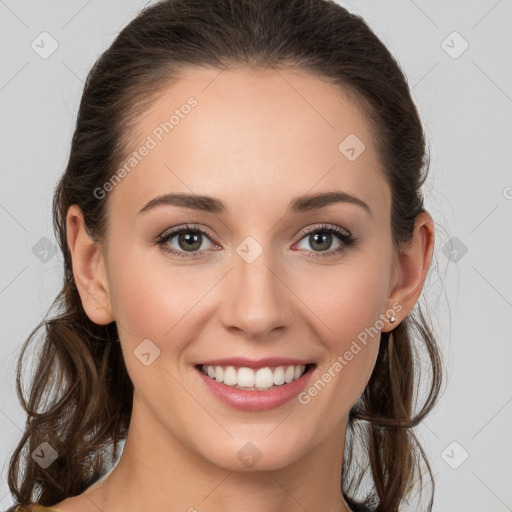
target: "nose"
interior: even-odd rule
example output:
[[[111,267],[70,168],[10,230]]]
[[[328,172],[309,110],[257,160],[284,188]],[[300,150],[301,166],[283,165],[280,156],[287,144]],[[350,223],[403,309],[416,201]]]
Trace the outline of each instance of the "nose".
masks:
[[[265,249],[254,261],[246,260],[236,252],[233,253],[233,267],[226,278],[224,293],[219,315],[222,325],[228,330],[234,333],[242,333],[247,339],[256,341],[270,339],[276,336],[282,336],[287,327],[291,324],[294,310],[293,303],[295,296],[290,289],[282,269],[275,261],[269,249]]]

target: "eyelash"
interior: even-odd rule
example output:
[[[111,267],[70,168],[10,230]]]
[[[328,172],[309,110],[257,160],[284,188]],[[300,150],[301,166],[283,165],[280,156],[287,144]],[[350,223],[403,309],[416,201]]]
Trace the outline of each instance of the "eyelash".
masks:
[[[338,236],[342,244],[339,248],[325,251],[307,251],[316,253],[315,257],[308,254],[308,257],[317,258],[321,258],[331,256],[342,252],[351,246],[355,245],[360,240],[343,229],[336,226],[322,224],[322,225],[309,228],[303,233],[298,243],[312,233],[320,232],[321,233],[332,233]],[[198,257],[197,255],[207,251],[179,251],[168,246],[167,244],[169,240],[177,235],[190,232],[199,233],[211,239],[212,237],[208,232],[200,228],[189,225],[185,225],[178,228],[174,228],[157,236],[156,243],[160,248],[163,251],[179,258],[189,259]]]

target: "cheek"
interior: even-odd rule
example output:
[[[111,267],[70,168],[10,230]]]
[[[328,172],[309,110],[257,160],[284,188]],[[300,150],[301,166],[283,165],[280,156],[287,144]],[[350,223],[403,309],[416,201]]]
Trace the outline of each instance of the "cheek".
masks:
[[[327,352],[327,356],[318,372],[319,383],[312,382],[313,388],[310,388],[313,396],[322,395],[318,402],[319,406],[329,407],[337,403],[335,410],[345,410],[347,406],[355,402],[364,389],[371,375],[378,353],[380,341],[380,332],[385,325],[380,316],[386,312],[384,308],[389,282],[389,267],[387,262],[378,254],[353,259],[335,270],[331,269],[315,276],[315,285],[311,287],[311,280],[301,279],[301,289],[307,291],[305,303],[314,314],[309,315]],[[328,387],[330,391],[323,393],[324,387]],[[304,403],[309,399],[306,395]]]
[[[181,266],[166,260],[165,255],[153,255],[149,257],[146,249],[123,250],[122,254],[112,254],[109,276],[109,281],[113,311],[125,346],[129,347],[132,351],[145,339],[151,339],[162,351],[162,355],[175,357],[180,355],[184,347],[197,337],[202,328],[209,296],[208,292],[213,290],[220,277],[207,267],[198,265],[192,269],[185,264]]]
[[[322,326],[323,337],[334,348],[342,349],[347,341],[357,337],[361,333],[375,325],[379,331],[383,327],[382,322],[377,322],[383,312],[389,283],[389,266],[381,257],[365,256],[360,258],[354,257],[336,267],[327,267],[320,269],[316,269],[313,278],[311,273],[303,273],[297,276],[294,287],[300,287],[299,295],[311,312],[310,317],[314,318],[317,325]]]

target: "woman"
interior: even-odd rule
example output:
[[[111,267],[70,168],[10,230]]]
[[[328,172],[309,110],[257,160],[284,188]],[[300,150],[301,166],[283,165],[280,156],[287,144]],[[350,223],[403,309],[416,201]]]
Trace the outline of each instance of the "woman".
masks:
[[[424,137],[418,114],[400,67],[362,19],[327,0],[165,0],[144,9],[121,33],[90,71],[83,93],[68,164],[54,196],[54,221],[64,258],[64,287],[55,302],[56,314],[44,322],[46,335],[28,399],[24,401],[20,383],[23,355],[37,328],[24,345],[18,367],[18,392],[29,417],[27,428],[9,464],[9,486],[17,502],[11,510],[55,510],[65,512],[140,510],[399,511],[422,489],[422,472],[430,466],[412,430],[432,409],[440,392],[441,364],[435,339],[417,303],[430,265],[434,242],[433,220],[424,207],[421,191],[427,168]],[[424,403],[415,404],[420,387],[418,364],[427,364],[431,376]],[[109,470],[124,439],[125,445],[117,465]],[[428,503],[414,510],[431,510],[433,490]]]

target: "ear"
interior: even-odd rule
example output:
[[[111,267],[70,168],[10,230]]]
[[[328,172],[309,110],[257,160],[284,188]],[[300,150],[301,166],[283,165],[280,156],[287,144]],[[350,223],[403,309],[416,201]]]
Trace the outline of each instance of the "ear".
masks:
[[[73,272],[77,288],[80,295],[84,310],[91,321],[100,325],[105,325],[114,321],[111,305],[105,263],[102,250],[102,244],[92,241],[85,228],[85,224],[82,212],[78,205],[72,205],[68,210],[66,219],[67,229],[67,242],[71,255]]]
[[[396,283],[387,300],[387,307],[393,310],[393,304],[399,303],[403,309],[395,308],[397,322],[391,324],[386,321],[386,327],[381,330],[386,333],[391,330],[410,313],[416,304],[421,293],[430,264],[434,247],[435,233],[433,220],[428,212],[422,212],[416,216],[411,243],[400,246],[400,253],[396,256],[395,265],[395,279]]]

